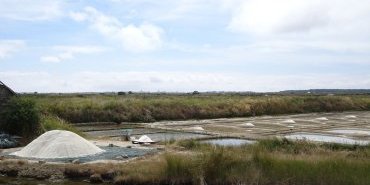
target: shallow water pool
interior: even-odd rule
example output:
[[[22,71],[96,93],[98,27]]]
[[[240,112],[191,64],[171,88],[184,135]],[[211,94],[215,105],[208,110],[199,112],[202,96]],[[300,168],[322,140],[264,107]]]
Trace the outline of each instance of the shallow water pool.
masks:
[[[330,130],[326,132],[341,134],[359,135],[365,135],[370,136],[370,130],[366,130],[350,129],[333,129],[335,130]]]
[[[346,144],[355,145],[353,144],[362,145],[366,145],[370,143],[370,141],[364,140],[357,140],[349,138],[336,136],[324,135],[319,134],[301,133],[298,133],[294,134],[287,135],[284,137],[288,139],[299,140],[306,140],[318,142],[324,142],[333,143]]]
[[[247,144],[252,144],[256,142],[257,141],[248,140],[244,139],[228,138],[219,138],[215,139],[211,139],[199,141],[202,143],[205,143],[214,145],[225,146],[239,146]]]
[[[200,138],[209,137],[209,135],[201,134],[190,133],[174,132],[164,132],[162,133],[158,133],[144,134],[146,135],[150,138],[155,141],[166,141],[177,140],[194,139]],[[134,137],[138,138],[142,135],[133,135]]]

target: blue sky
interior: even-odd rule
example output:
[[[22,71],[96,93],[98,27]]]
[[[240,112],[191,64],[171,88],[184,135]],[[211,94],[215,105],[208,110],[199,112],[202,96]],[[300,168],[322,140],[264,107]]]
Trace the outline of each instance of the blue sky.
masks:
[[[52,1],[36,0],[0,0],[0,80],[20,92],[49,92],[124,91],[170,91],[174,92],[193,91],[276,91],[288,89],[329,88],[370,88],[370,1],[366,0],[349,1],[345,0],[182,0],[175,1],[169,0],[156,1],[152,0],[84,0],[68,1],[56,0]]]

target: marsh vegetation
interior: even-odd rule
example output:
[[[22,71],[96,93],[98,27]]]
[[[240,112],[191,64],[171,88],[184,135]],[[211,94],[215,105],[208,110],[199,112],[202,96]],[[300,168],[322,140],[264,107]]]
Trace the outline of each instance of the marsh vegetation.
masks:
[[[123,167],[123,173],[116,178],[116,184],[145,184],[149,183],[160,184],[337,184],[368,184],[370,180],[368,173],[370,169],[370,146],[354,146],[334,144],[313,144],[306,141],[295,142],[284,139],[274,139],[270,140],[263,140],[256,144],[237,147],[216,147],[213,145],[201,144],[196,141],[184,141],[178,144],[186,149],[188,152],[166,153],[158,157],[156,160],[144,161],[129,164]]]
[[[150,122],[164,120],[175,120],[198,119],[238,117],[243,117],[265,115],[289,114],[298,113],[323,112],[359,110],[370,110],[370,96],[364,95],[330,96],[317,96],[311,95],[303,96],[284,96],[280,95],[264,96],[222,95],[162,95],[140,94],[129,94],[124,96],[110,95],[42,95],[28,97],[35,101],[42,112],[54,115],[71,123],[92,122]]]

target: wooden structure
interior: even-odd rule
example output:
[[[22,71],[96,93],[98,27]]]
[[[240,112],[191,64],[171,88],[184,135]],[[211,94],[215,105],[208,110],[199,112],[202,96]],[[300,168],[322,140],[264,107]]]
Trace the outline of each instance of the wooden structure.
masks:
[[[16,93],[11,89],[3,83],[0,80],[0,107],[8,101],[12,96],[16,95]]]

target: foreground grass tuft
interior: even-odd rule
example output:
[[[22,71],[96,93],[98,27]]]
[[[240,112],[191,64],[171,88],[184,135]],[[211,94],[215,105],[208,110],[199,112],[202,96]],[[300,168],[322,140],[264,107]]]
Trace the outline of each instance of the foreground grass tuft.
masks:
[[[257,144],[238,147],[216,147],[211,145],[195,143],[197,141],[183,141],[178,144],[184,147],[188,146],[188,152],[172,153],[167,153],[162,155],[151,161],[138,162],[133,165],[129,164],[123,167],[123,172],[120,176],[116,178],[116,184],[125,184],[129,183],[136,184],[226,184],[259,184],[263,185],[276,184],[282,184],[287,185],[292,184],[323,184],[336,185],[355,184],[362,185],[369,184],[370,178],[368,174],[370,170],[370,160],[369,156],[363,155],[352,157],[357,154],[370,151],[370,146],[332,146],[325,144],[315,144],[304,141],[299,142],[295,142],[283,139],[273,139],[271,140],[264,140]]]

